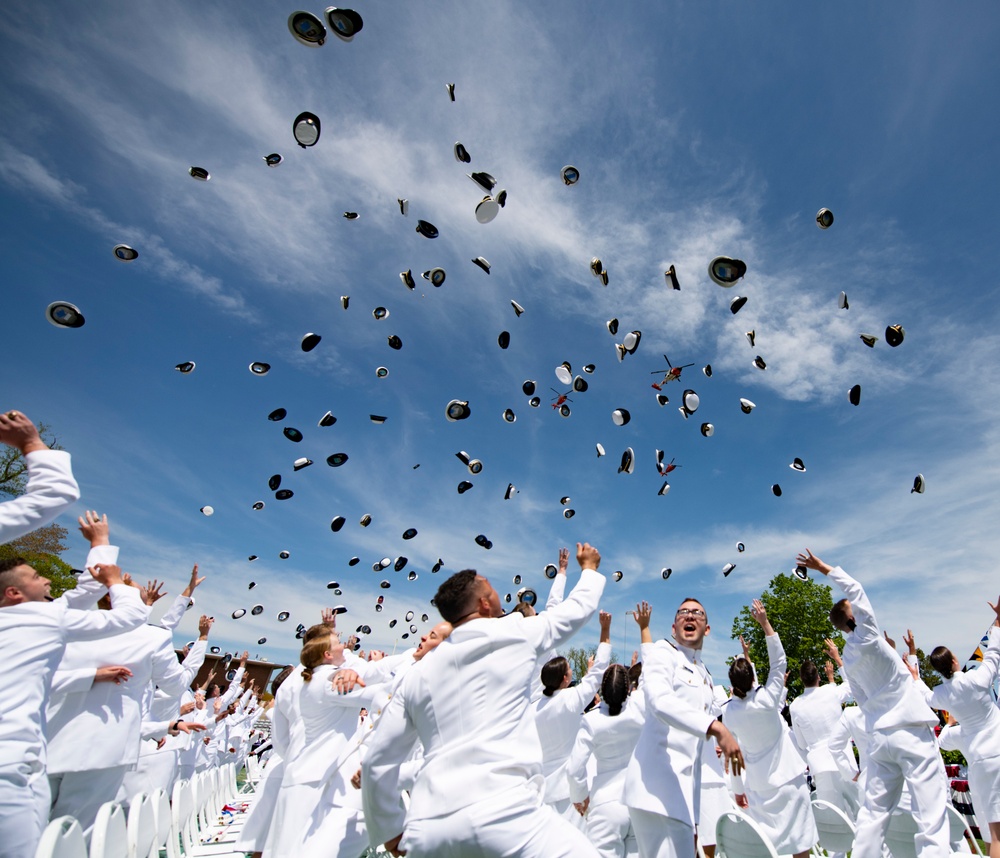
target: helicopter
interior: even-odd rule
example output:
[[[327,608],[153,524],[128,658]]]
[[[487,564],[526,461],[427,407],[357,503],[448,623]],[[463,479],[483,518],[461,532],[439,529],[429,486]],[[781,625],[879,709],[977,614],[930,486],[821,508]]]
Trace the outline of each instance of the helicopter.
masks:
[[[673,471],[682,465],[675,464],[675,458],[672,458],[669,463],[663,465],[663,455],[662,451],[656,450],[657,468],[660,476],[665,476]]]
[[[664,373],[663,380],[658,384],[653,382],[652,387],[657,390],[661,390],[662,386],[672,381],[679,380],[683,369],[695,365],[691,363],[679,366],[673,366],[665,353],[663,356],[669,367],[665,370],[662,369],[653,371],[650,374],[656,375],[660,373]]]
[[[568,395],[572,390],[572,389],[562,393],[553,388],[549,388],[557,395],[551,399],[553,400],[551,406],[553,409],[557,409],[565,403],[568,402],[572,402]]]

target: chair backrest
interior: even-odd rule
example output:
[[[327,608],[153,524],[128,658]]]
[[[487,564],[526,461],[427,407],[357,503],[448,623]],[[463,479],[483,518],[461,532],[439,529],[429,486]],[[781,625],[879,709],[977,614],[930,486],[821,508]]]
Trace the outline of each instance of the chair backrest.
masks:
[[[949,835],[949,841],[954,849],[956,844],[963,844],[969,852],[982,856],[982,852],[975,838],[969,829],[967,819],[949,802],[947,809],[950,830]],[[971,843],[971,847],[967,844]]]
[[[164,789],[157,789],[150,795],[149,799],[153,812],[155,823],[155,834],[150,853],[153,858],[157,858],[160,849],[165,849],[170,838],[172,826],[172,817],[169,799]]]
[[[91,833],[91,840],[89,854],[90,858],[129,858],[129,853],[126,818],[125,813],[120,805],[114,802],[105,802],[98,810]]]
[[[51,821],[44,830],[35,853],[35,858],[87,858],[87,850],[82,828],[76,820],[69,816],[63,816]]]
[[[725,858],[778,858],[777,852],[764,833],[754,821],[739,811],[727,811],[721,815],[717,823],[716,838],[716,855]]]
[[[852,850],[856,831],[853,823],[839,808],[827,801],[817,799],[812,802],[813,813],[819,836],[819,842],[823,849],[831,853],[845,853]]]
[[[128,850],[129,858],[157,858],[151,854],[157,835],[157,825],[151,796],[140,793],[132,797],[129,806],[126,826],[127,830]]]
[[[915,818],[910,814],[897,811],[891,814],[888,827],[885,836],[885,844],[893,858],[917,858],[915,840],[918,830]]]
[[[196,839],[194,823],[196,813],[194,793],[191,782],[187,780],[179,780],[174,786],[171,804],[171,828],[168,840],[168,855],[172,858],[179,858],[181,852],[188,854],[193,850]]]

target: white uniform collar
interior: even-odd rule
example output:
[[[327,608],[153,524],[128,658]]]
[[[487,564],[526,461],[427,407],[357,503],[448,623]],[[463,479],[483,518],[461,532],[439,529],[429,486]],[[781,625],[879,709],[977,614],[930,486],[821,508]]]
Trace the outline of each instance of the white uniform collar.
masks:
[[[690,648],[673,641],[672,645],[686,657],[688,661],[694,664],[699,665],[703,664],[701,650]]]

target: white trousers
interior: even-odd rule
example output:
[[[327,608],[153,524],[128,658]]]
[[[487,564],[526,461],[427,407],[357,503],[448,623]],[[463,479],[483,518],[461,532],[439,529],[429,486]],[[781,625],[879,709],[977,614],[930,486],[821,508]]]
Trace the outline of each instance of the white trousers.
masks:
[[[629,808],[629,814],[636,839],[640,858],[695,858],[694,830],[683,822],[655,813],[634,808]]]
[[[815,799],[824,800],[837,807],[850,819],[855,820],[859,811],[858,796],[858,789],[855,782],[846,780],[838,771],[814,773],[812,777],[816,788]]]
[[[30,774],[20,768],[12,771],[0,771],[0,852],[7,858],[33,858],[41,835],[49,819],[50,796],[48,779],[43,771]]]
[[[638,845],[632,829],[628,808],[623,803],[610,801],[596,806],[591,806],[586,817],[586,832],[591,842],[602,858],[627,858],[638,855]]]
[[[178,750],[165,748],[156,752],[140,754],[136,768],[126,772],[123,783],[116,800],[127,808],[133,797],[140,793],[151,794],[157,789],[162,789],[170,797],[178,769]]]
[[[442,817],[407,821],[400,848],[406,850],[409,858],[500,858],[517,855],[521,858],[599,858],[598,853],[584,835],[540,801],[537,790],[525,785],[478,802]]]
[[[276,757],[266,768],[263,780],[256,788],[253,801],[237,840],[235,850],[241,852],[263,852],[265,847],[278,800],[285,768],[284,760]]]
[[[913,727],[884,732],[876,731],[871,734],[864,804],[858,815],[853,858],[881,858],[883,840],[892,812],[897,806],[905,782],[911,797],[912,813],[919,829],[914,841],[918,858],[946,858],[951,855],[946,807],[948,787],[943,764],[934,735],[929,727]]]
[[[50,818],[54,819],[66,815],[72,816],[78,820],[83,830],[88,843],[98,810],[103,803],[114,801],[123,782],[128,766],[116,766],[107,768],[78,772],[71,772],[49,775],[52,805]]]

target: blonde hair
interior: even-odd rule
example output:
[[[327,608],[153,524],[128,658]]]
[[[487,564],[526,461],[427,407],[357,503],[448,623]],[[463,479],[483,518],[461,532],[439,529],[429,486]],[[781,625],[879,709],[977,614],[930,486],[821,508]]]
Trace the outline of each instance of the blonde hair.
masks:
[[[317,634],[305,643],[300,654],[300,661],[304,668],[302,672],[303,680],[308,683],[311,679],[315,668],[325,663],[325,655],[329,651],[335,637],[339,643],[339,636],[331,630],[324,634]]]

